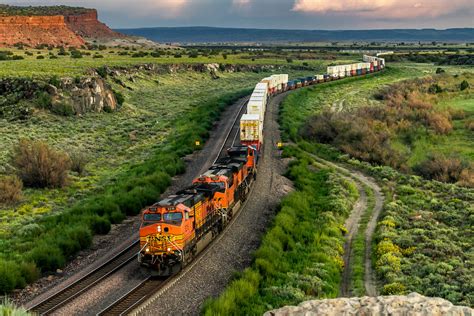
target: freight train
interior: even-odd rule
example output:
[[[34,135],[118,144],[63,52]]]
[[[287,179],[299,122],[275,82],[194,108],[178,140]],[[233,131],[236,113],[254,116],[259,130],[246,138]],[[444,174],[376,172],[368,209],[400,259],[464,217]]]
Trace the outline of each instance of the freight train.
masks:
[[[138,259],[141,265],[151,268],[155,275],[168,276],[177,272],[188,263],[220,233],[235,215],[246,198],[257,175],[258,158],[263,144],[263,131],[266,107],[270,97],[283,92],[314,84],[352,76],[358,76],[381,70],[386,66],[383,58],[363,55],[364,63],[334,66],[328,66],[326,74],[312,76],[289,81],[287,74],[278,74],[262,79],[256,86],[247,104],[246,114],[243,114],[240,120],[240,145],[227,149],[227,156],[219,159],[203,174],[194,180],[190,186],[149,206],[143,211],[140,232],[140,248]]]

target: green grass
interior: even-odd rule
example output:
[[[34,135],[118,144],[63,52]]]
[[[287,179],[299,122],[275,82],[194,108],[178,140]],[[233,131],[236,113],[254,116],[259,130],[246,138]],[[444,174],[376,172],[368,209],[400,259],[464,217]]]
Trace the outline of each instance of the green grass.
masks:
[[[124,52],[124,50],[111,48],[104,51],[89,51],[93,55],[75,59],[68,56],[60,56],[56,59],[49,59],[49,52],[57,55],[58,49],[48,50],[27,49],[34,54],[31,56],[25,55],[25,51],[16,49],[2,49],[24,57],[24,60],[4,61],[0,61],[0,77],[49,77],[55,75],[62,77],[67,76],[77,76],[84,75],[88,69],[100,67],[106,65],[110,67],[119,66],[129,66],[146,63],[165,64],[182,64],[205,63],[234,64],[257,65],[276,65],[300,67],[304,64],[315,69],[326,69],[323,67],[333,61],[324,61],[313,59],[302,59],[294,58],[293,62],[289,64],[284,56],[254,56],[247,53],[232,54],[228,54],[226,59],[221,55],[214,55],[207,57],[201,55],[196,58],[191,58],[187,55],[177,58],[170,56],[153,57],[149,56],[135,58],[128,55],[119,55],[118,52]],[[354,60],[347,58],[343,58],[337,62],[348,62]],[[96,53],[103,55],[103,58],[91,58]],[[45,59],[37,60],[36,56],[45,56]],[[114,54],[109,52],[114,50]],[[130,51],[131,55],[135,51]],[[181,53],[185,54],[186,50]]]
[[[343,223],[357,197],[357,190],[352,183],[338,176],[332,169],[318,169],[318,164],[300,150],[286,149],[286,154],[297,158],[291,164],[287,175],[293,181],[297,189],[282,200],[280,210],[263,238],[262,243],[256,252],[252,266],[244,271],[240,276],[230,283],[225,291],[216,299],[207,301],[203,310],[205,315],[262,315],[266,310],[287,305],[294,305],[308,299],[334,297],[338,295],[343,264],[342,256],[343,250]]]
[[[365,240],[365,234],[368,223],[373,213],[375,205],[375,201],[373,192],[371,188],[367,186],[363,186],[367,197],[367,207],[360,219],[358,230],[352,244],[352,250],[353,254],[351,276],[351,285],[350,289],[353,295],[358,296],[366,296],[364,281],[365,275],[365,253],[366,249]]]

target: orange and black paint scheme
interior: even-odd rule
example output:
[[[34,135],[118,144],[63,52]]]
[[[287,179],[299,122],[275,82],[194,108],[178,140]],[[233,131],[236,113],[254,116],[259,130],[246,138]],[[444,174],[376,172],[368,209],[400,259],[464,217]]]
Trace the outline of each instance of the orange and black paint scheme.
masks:
[[[256,178],[257,152],[253,147],[240,146],[229,148],[227,156],[216,161],[207,172],[194,180],[191,186],[158,202],[144,210],[140,231],[140,246],[139,261],[142,265],[150,267],[159,275],[166,276],[177,272],[197,255],[199,241],[207,235],[214,237],[225,227],[232,217],[235,205],[246,198],[251,182]]]

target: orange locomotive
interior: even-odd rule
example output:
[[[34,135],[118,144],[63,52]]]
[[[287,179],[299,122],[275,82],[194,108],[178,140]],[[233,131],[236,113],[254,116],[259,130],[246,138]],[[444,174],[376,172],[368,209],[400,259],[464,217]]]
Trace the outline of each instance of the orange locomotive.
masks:
[[[140,231],[140,246],[139,261],[142,265],[150,267],[157,271],[157,275],[169,275],[175,273],[194,258],[227,224],[239,206],[239,202],[244,200],[248,193],[250,186],[256,175],[257,153],[254,148],[243,146],[229,148],[227,157],[217,160],[206,173],[195,179],[191,186],[154,204],[146,209],[143,213]]]

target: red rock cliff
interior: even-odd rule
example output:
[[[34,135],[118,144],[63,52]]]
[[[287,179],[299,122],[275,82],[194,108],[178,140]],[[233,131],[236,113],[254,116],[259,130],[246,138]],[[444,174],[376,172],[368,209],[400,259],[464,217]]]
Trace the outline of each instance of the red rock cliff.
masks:
[[[6,17],[0,17],[0,46],[10,46],[19,43],[24,43],[34,47],[39,44],[46,44],[58,46],[73,46],[78,47],[85,43],[84,39],[79,36],[69,28],[65,21],[65,16],[10,16]]]
[[[85,38],[98,39],[105,39],[125,37],[125,36],[112,30],[106,25],[98,20],[97,10],[91,9],[86,13],[78,15],[73,15],[65,16],[65,21],[68,26],[72,30],[77,34]]]

